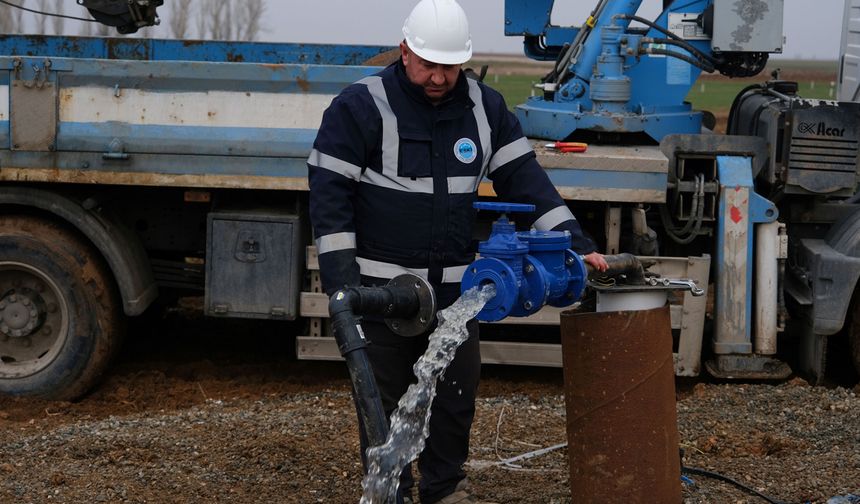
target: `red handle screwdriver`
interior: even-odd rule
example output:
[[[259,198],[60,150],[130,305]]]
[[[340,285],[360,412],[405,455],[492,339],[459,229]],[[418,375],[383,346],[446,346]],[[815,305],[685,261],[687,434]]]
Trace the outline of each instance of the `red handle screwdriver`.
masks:
[[[587,149],[587,144],[578,142],[556,142],[552,143],[545,144],[545,147],[555,149],[562,153],[575,152],[585,152]]]

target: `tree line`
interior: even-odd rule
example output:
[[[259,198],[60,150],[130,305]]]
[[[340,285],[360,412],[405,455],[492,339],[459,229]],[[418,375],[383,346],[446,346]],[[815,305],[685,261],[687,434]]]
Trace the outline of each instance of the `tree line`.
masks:
[[[162,25],[143,29],[139,32],[137,36],[184,39],[227,40],[253,41],[258,39],[264,29],[262,22],[266,7],[266,0],[167,0],[159,10]],[[93,36],[120,36],[114,28],[94,22],[77,21],[31,13],[0,3],[0,34],[59,34]],[[39,11],[88,18],[89,12],[72,0],[10,0],[18,5]]]

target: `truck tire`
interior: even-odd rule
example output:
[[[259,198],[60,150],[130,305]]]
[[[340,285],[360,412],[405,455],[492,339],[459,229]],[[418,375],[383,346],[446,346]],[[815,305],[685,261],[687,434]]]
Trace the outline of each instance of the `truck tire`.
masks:
[[[85,394],[99,379],[119,347],[122,333],[122,316],[115,284],[103,260],[85,240],[54,222],[34,216],[0,216],[0,392],[15,395],[24,395],[56,400],[73,400]]]

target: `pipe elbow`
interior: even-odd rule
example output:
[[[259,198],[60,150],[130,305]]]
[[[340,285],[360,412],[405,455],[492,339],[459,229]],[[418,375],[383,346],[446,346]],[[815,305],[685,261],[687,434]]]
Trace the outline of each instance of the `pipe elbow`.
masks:
[[[360,297],[358,292],[353,288],[348,287],[335,292],[329,299],[329,305],[328,305],[330,317],[346,312],[352,313],[354,312]]]

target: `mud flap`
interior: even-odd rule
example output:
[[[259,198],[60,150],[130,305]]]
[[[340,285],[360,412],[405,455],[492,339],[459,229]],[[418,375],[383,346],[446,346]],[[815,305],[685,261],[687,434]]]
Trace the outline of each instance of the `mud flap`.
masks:
[[[826,368],[826,355],[828,336],[814,333],[812,325],[808,321],[804,321],[802,331],[800,338],[799,369],[807,378],[810,384],[819,385],[823,382]]]

